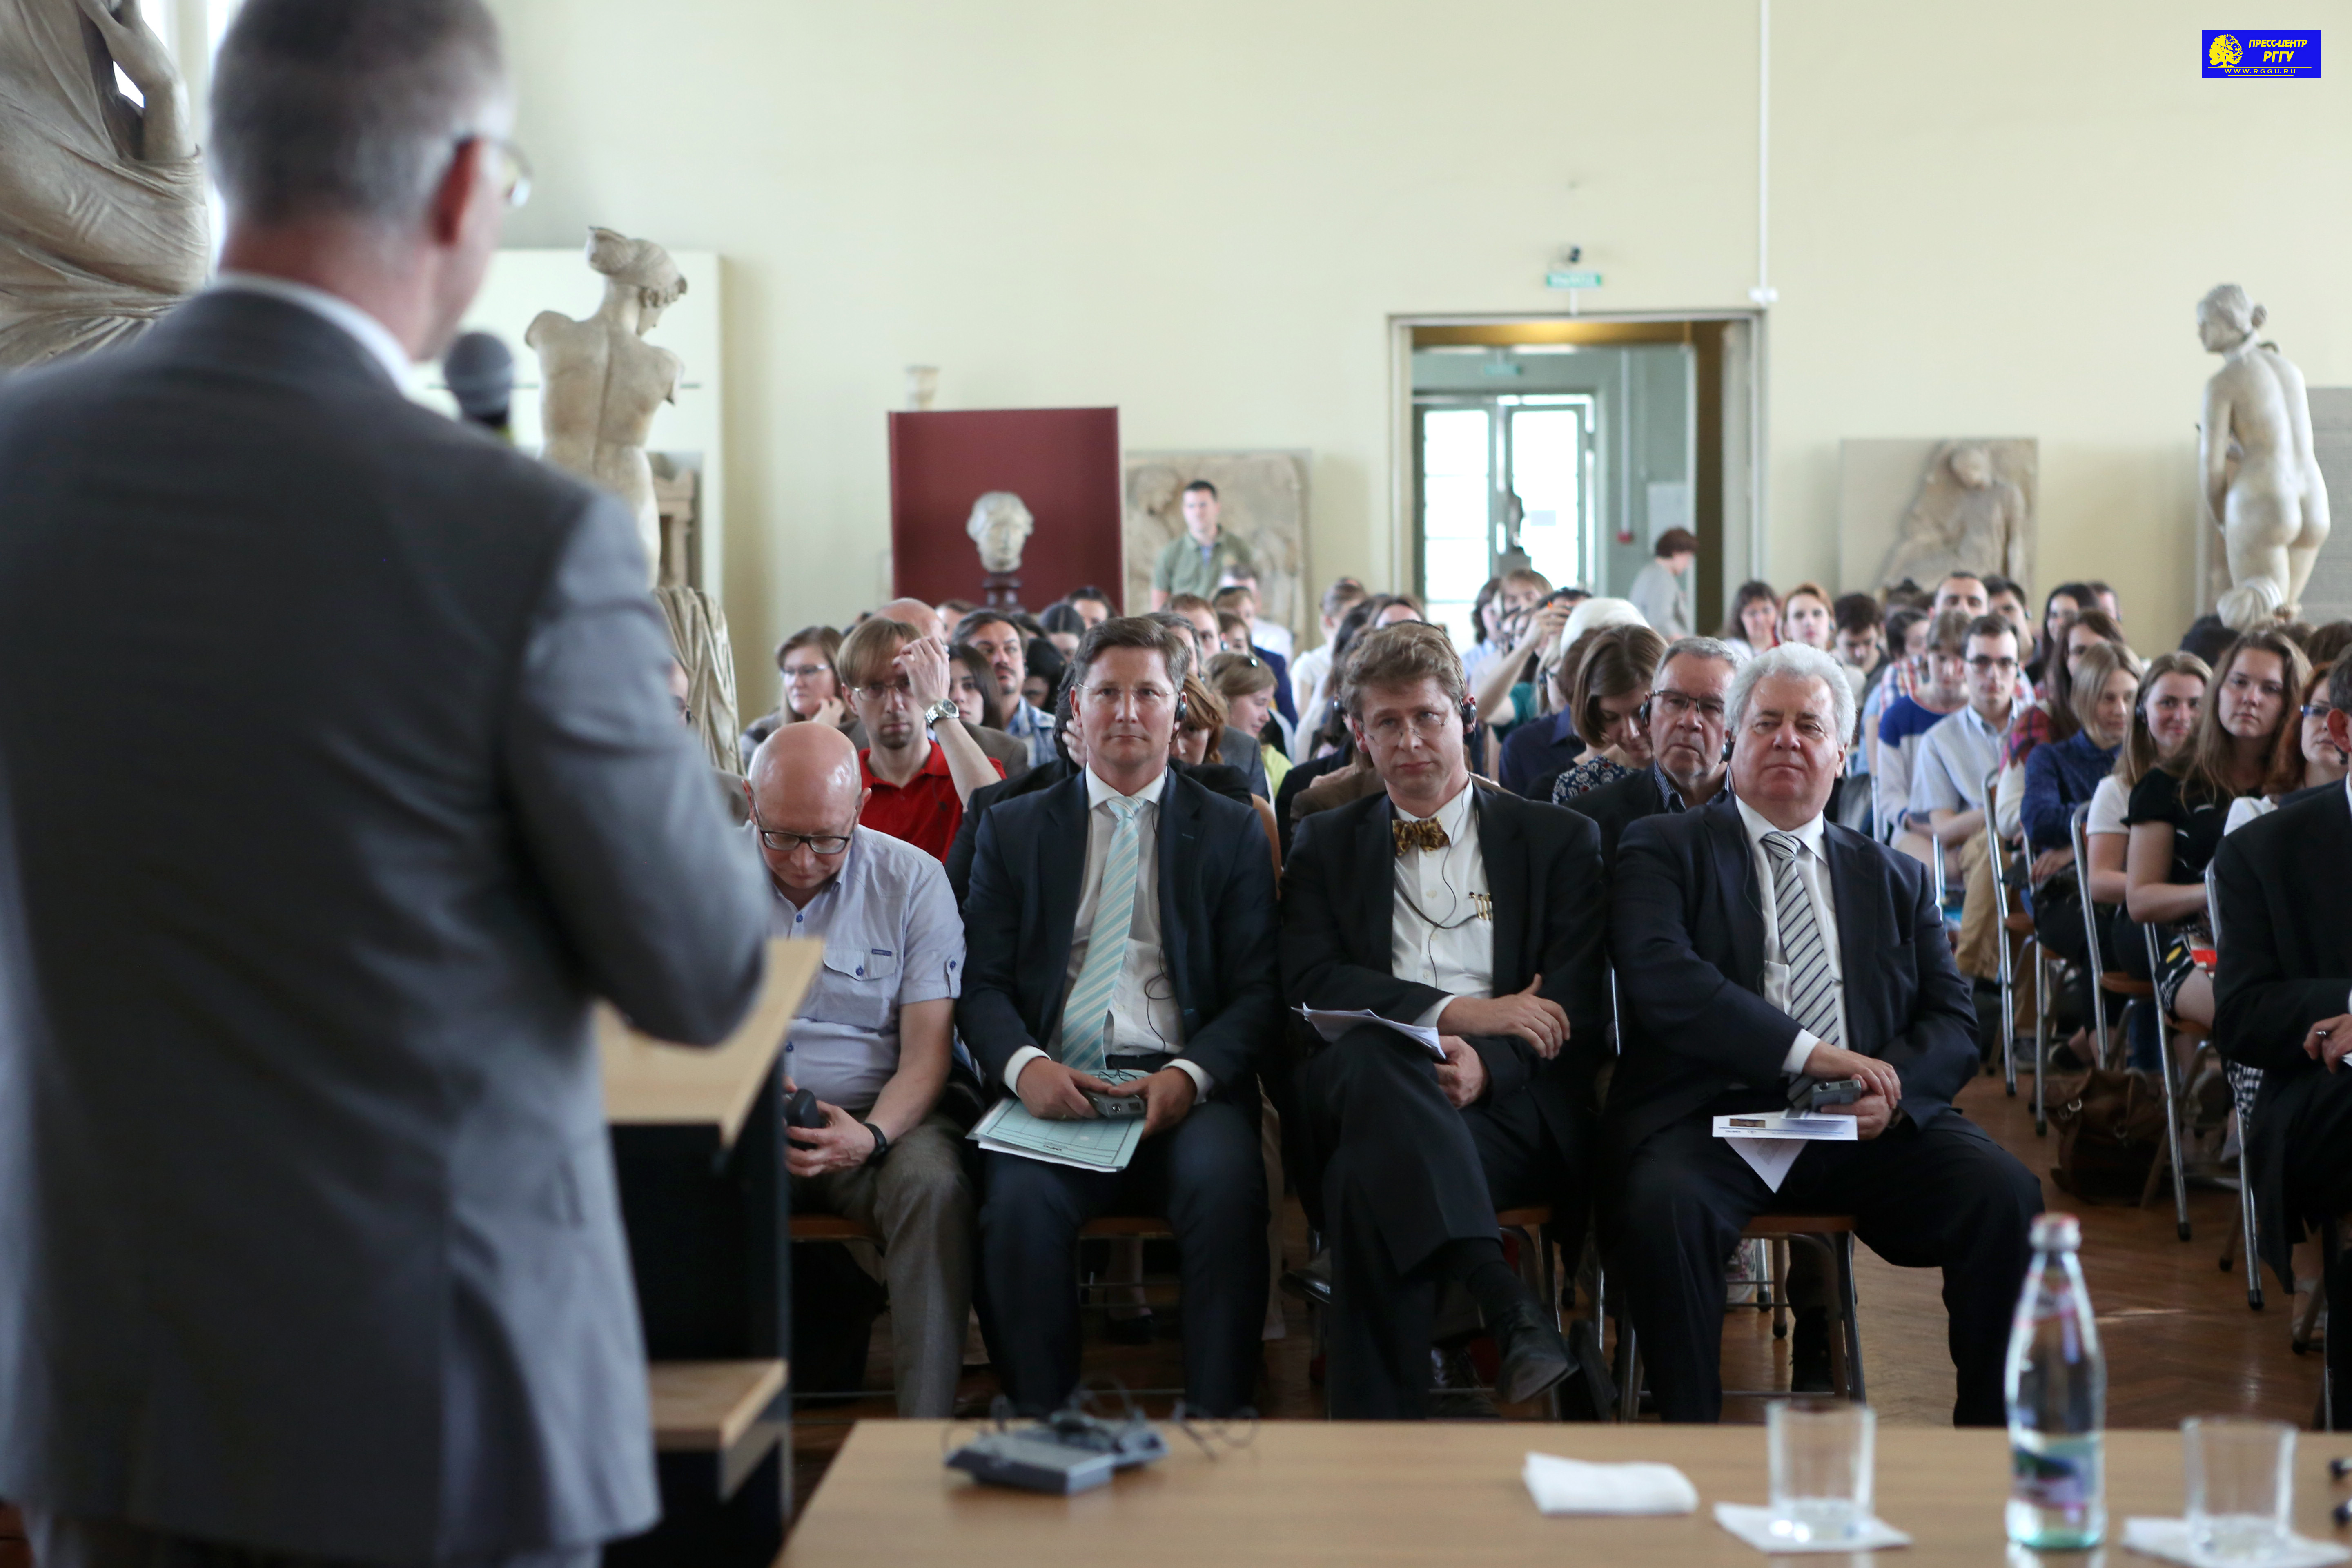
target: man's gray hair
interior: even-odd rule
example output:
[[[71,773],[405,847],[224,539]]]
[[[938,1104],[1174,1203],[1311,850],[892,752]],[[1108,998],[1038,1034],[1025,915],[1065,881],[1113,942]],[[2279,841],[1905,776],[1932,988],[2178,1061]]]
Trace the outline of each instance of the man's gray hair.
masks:
[[[1735,734],[1743,728],[1747,709],[1757,683],[1770,676],[1790,676],[1821,682],[1829,691],[1835,717],[1835,734],[1841,745],[1852,746],[1857,714],[1855,697],[1843,668],[1824,651],[1805,645],[1784,643],[1750,658],[1738,668],[1727,697],[1727,725]]]
[[[1653,684],[1663,677],[1668,665],[1677,658],[1685,657],[1723,660],[1736,670],[1741,663],[1741,652],[1726,640],[1713,637],[1693,636],[1680,638],[1670,643],[1660,658],[1653,676]]]
[[[481,0],[247,0],[220,47],[211,95],[211,166],[227,205],[239,216],[268,225],[319,215],[402,226],[415,220],[464,140],[502,129],[480,122],[492,110],[502,110],[508,89],[499,31]]]

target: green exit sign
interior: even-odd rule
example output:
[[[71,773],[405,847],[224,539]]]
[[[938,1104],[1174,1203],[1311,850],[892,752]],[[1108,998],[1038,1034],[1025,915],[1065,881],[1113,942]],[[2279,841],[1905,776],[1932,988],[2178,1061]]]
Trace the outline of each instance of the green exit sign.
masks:
[[[1546,287],[1556,289],[1597,289],[1602,286],[1602,275],[1596,271],[1553,270],[1547,273]]]

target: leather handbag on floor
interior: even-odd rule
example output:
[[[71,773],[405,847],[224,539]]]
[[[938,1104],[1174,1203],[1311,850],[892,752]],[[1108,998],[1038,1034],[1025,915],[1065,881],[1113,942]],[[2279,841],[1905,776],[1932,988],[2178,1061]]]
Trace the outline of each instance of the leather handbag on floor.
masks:
[[[2161,1088],[2147,1075],[2128,1070],[2095,1068],[2069,1080],[2053,1076],[2048,1090],[2050,1120],[2058,1133],[2058,1163],[2051,1174],[2061,1190],[2085,1202],[2110,1198],[2137,1202],[2153,1163],[2162,1151],[2165,1121]]]

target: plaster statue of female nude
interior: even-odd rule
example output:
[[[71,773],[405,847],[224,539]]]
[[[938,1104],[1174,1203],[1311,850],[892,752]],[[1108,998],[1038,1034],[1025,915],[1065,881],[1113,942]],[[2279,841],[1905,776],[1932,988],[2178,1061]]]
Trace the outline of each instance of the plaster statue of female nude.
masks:
[[[537,353],[541,369],[543,449],[545,460],[616,492],[632,510],[646,550],[649,583],[657,580],[661,565],[659,519],[646,445],[653,418],[662,403],[673,401],[683,373],[679,356],[642,338],[687,289],[686,279],[660,245],[593,227],[586,247],[589,265],[606,279],[604,298],[596,314],[583,322],[549,310],[534,318],[524,340]]]
[[[2207,384],[2200,430],[2200,469],[2209,513],[2222,530],[2232,585],[2217,606],[2224,621],[2234,626],[2261,619],[2254,600],[2270,598],[2259,584],[2265,579],[2276,587],[2276,613],[2291,620],[2299,614],[2299,599],[2330,528],[2326,489],[2315,458],[2304,375],[2281,353],[2254,341],[2267,313],[2235,285],[2221,285],[2210,291],[2197,307],[2200,338],[2207,351],[2222,355],[2223,364]]]

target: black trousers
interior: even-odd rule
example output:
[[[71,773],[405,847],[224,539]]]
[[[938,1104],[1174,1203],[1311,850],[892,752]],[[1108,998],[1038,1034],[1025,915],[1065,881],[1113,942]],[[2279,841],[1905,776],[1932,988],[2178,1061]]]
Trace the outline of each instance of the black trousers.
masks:
[[[2307,1224],[2352,1209],[2352,1072],[2303,1074],[2305,1081],[2290,1086],[2291,1102],[2282,1102],[2271,1114],[2285,1113],[2281,1173],[2285,1214]],[[2352,1429],[2352,1306],[2347,1306],[2341,1329],[2335,1310],[2329,1311],[2325,1348],[2335,1405],[2334,1423],[2337,1430]],[[2329,1301],[2352,1303],[2352,1237],[2338,1224],[2337,1252],[2325,1280]]]
[[[1948,1110],[1923,1128],[1901,1120],[1874,1141],[1810,1145],[1774,1194],[1727,1142],[1711,1135],[1712,1109],[1654,1132],[1633,1150],[1617,1205],[1616,1258],[1658,1409],[1665,1421],[1717,1422],[1722,1405],[1720,1362],[1727,1260],[1749,1219],[1765,1212],[1821,1212],[1855,1215],[1859,1239],[1897,1266],[1943,1268],[1948,1349],[1957,1373],[1956,1426],[1985,1426],[2003,1423],[2002,1373],[2009,1329],[2030,1259],[2029,1226],[2042,1205],[2039,1181],[1974,1123]]]
[[[1570,1153],[1559,1147],[1528,1091],[1458,1110],[1446,1100],[1426,1052],[1390,1029],[1367,1025],[1349,1032],[1305,1064],[1301,1092],[1327,1159],[1322,1184],[1332,1271],[1333,1306],[1325,1328],[1328,1411],[1337,1418],[1391,1419],[1424,1417],[1430,1376],[1429,1349],[1439,1286],[1433,1255],[1450,1240],[1497,1237],[1496,1209],[1548,1202],[1564,1227],[1567,1256],[1576,1257],[1584,1204]]]
[[[1227,1100],[1200,1100],[1180,1124],[1142,1142],[1128,1170],[1106,1174],[993,1152],[985,1153],[980,1228],[985,1321],[1006,1395],[1023,1414],[1045,1414],[1063,1405],[1079,1380],[1081,1334],[1075,1274],[1079,1227],[1105,1214],[1164,1215],[1175,1234],[1180,1258],[1187,1405],[1220,1416],[1251,1405],[1269,1289],[1266,1242],[1268,1203],[1257,1118]]]

